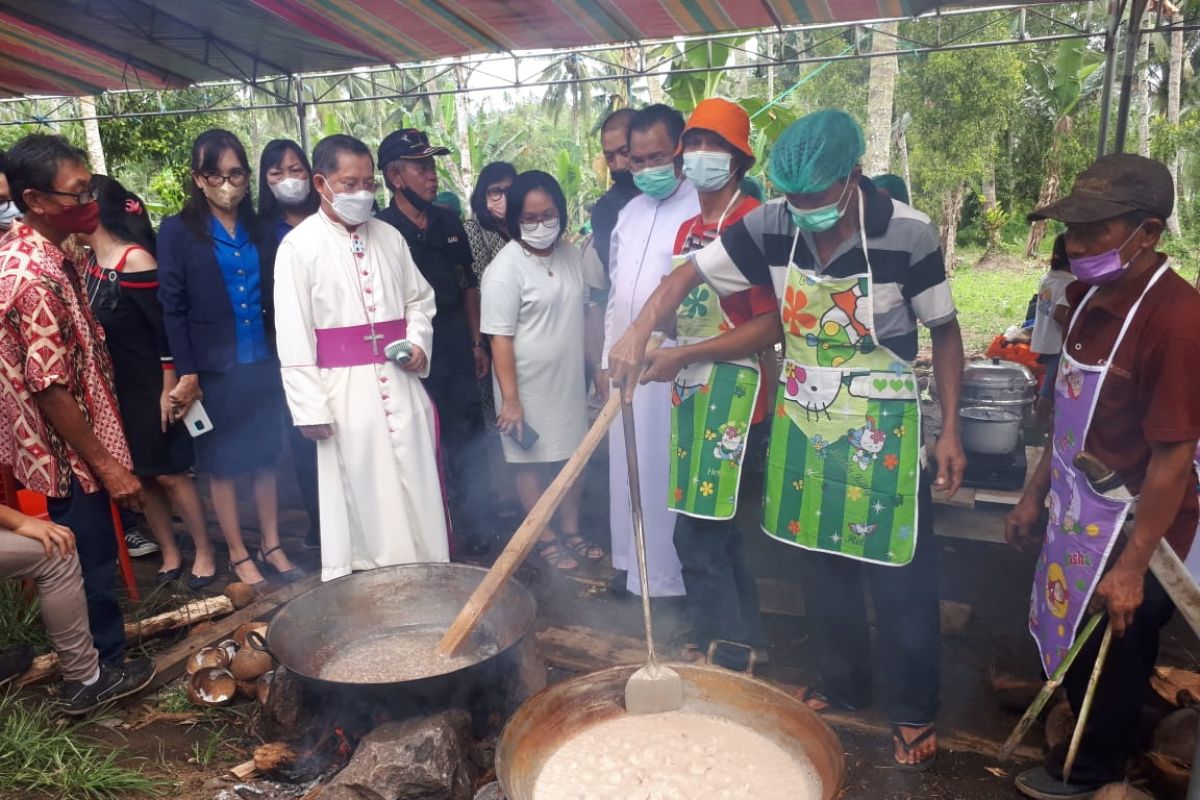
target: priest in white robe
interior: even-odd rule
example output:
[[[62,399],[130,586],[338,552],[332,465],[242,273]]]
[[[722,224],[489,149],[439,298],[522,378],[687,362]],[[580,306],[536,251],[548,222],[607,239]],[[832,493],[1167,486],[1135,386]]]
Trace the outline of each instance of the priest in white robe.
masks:
[[[321,517],[322,580],[331,580],[356,571],[403,563],[448,561],[448,536],[436,447],[437,416],[419,379],[428,374],[435,310],[434,292],[415,266],[403,237],[393,227],[372,217],[375,186],[373,157],[362,141],[337,134],[319,142],[313,154],[314,185],[321,198],[321,209],[284,237],[276,258],[274,290],[278,347],[284,385],[293,420],[305,436],[317,442]],[[385,346],[402,338],[411,344],[411,358],[403,366],[385,357]]]
[[[611,285],[605,319],[602,371],[607,369],[607,351],[621,338],[652,292],[671,271],[676,238],[682,224],[700,213],[697,190],[682,178],[676,152],[684,124],[681,113],[662,105],[653,105],[639,111],[631,121],[630,158],[634,181],[642,193],[622,208],[610,243],[610,269]],[[667,505],[670,478],[669,445],[672,383],[658,382],[639,387],[633,398],[647,557],[647,575],[651,597],[684,596],[682,568],[673,541],[676,514]],[[613,566],[627,572],[626,589],[640,596],[640,581],[633,535],[623,428],[618,422],[609,432],[610,516]]]

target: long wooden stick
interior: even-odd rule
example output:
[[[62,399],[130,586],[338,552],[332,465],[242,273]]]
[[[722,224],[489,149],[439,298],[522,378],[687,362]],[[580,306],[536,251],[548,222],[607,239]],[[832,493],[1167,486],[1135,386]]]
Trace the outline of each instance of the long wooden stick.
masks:
[[[533,507],[437,645],[438,653],[454,655],[461,649],[472,632],[493,604],[502,589],[532,549],[569,490],[581,476],[591,456],[607,435],[608,430],[621,410],[621,392],[619,387],[612,387],[608,399],[578,447]],[[656,349],[662,342],[656,337],[648,343],[647,354]]]
[[[1105,631],[1085,693],[1063,767],[1063,784],[1069,783],[1070,777],[1093,702],[1095,691],[1109,651],[1113,634],[1113,630],[1110,624]]]
[[[439,652],[452,655],[458,652],[479,622],[493,604],[502,589],[532,549],[568,492],[582,474],[591,456],[606,436],[609,428],[620,412],[621,400],[620,391],[614,387],[595,421],[577,449],[533,507],[438,644]]]
[[[1001,748],[998,761],[1004,762],[1011,756],[1053,694],[1058,689],[1078,654],[1089,639],[1105,615],[1104,611],[1093,615],[1078,636],[1058,667],[1039,692]]]

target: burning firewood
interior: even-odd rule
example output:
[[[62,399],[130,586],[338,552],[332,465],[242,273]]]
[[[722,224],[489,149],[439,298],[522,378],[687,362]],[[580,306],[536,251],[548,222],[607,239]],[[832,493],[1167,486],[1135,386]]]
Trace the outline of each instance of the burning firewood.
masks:
[[[297,759],[299,754],[292,745],[282,742],[270,742],[257,747],[254,752],[254,765],[260,772],[268,774],[275,774],[292,765]]]

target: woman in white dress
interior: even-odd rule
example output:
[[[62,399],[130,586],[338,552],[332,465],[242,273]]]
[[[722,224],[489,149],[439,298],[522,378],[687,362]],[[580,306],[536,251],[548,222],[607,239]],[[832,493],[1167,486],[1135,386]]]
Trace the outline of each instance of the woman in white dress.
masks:
[[[514,466],[518,494],[526,512],[535,504],[563,463],[576,449],[587,430],[584,341],[584,304],[586,296],[580,252],[561,236],[567,225],[566,201],[558,182],[546,172],[532,171],[519,175],[506,194],[506,224],[512,239],[494,258],[483,276],[481,331],[491,337],[496,398],[501,399],[497,420],[506,462]],[[547,527],[538,546],[538,554],[550,567],[567,572],[584,562],[600,561],[604,550],[580,536],[580,485],[566,495],[557,515],[557,528]]]

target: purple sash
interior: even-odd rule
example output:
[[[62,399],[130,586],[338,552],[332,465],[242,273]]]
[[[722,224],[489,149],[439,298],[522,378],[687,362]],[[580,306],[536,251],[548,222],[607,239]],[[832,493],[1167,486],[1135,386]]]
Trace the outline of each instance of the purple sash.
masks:
[[[341,368],[384,363],[388,360],[384,351],[387,344],[406,337],[406,320],[400,319],[368,324],[336,328],[316,329],[317,365],[322,368]]]

